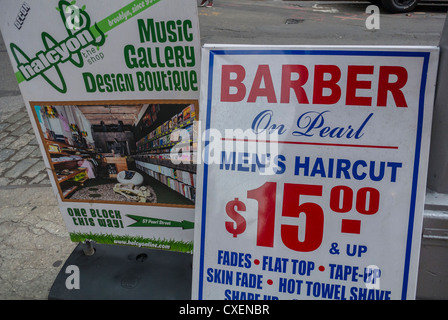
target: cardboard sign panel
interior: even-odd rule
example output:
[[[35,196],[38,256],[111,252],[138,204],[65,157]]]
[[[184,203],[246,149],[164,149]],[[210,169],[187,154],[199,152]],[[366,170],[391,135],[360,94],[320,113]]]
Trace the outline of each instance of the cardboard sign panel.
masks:
[[[196,1],[190,0],[88,1],[56,1],[51,4],[32,0],[24,2],[1,1],[0,26],[17,79],[37,136],[64,219],[73,241],[92,240],[101,243],[132,245],[187,252],[192,252],[196,179],[196,167],[192,160],[195,154],[197,143],[194,138],[195,121],[198,115],[200,43]]]
[[[200,299],[296,299],[379,300],[415,298],[434,88],[439,49],[432,47],[285,47],[206,46],[203,51],[203,75],[201,89],[201,115],[204,143],[204,162],[199,168],[196,214],[193,297]]]

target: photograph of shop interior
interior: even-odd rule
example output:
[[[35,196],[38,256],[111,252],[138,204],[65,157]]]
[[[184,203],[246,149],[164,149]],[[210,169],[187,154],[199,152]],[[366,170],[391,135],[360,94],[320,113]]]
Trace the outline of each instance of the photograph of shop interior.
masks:
[[[172,103],[168,104],[151,102],[138,104],[124,103],[109,105],[92,104],[56,105],[37,104],[33,106],[34,115],[61,198],[65,201],[138,202],[177,205],[194,206],[195,196],[196,167],[193,163],[197,143],[194,139],[193,124],[197,113],[195,103],[190,102]],[[172,161],[172,153],[174,146],[182,151],[175,153],[177,161]],[[184,134],[175,134],[183,130]]]

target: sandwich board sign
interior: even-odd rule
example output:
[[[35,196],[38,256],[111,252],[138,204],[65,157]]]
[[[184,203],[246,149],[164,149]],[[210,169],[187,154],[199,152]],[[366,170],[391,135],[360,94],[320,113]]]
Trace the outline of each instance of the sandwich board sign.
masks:
[[[129,245],[185,252],[192,252],[193,237],[196,167],[192,160],[196,144],[193,140],[194,124],[198,110],[200,53],[200,44],[197,5],[194,0],[135,0],[61,1],[45,2],[35,0],[17,1],[1,0],[0,27],[16,77],[43,154],[46,167],[71,239],[76,242],[90,240],[100,243]]]
[[[322,46],[210,46],[203,47],[200,119],[204,138],[204,162],[198,169],[198,188],[194,258],[193,299],[239,299],[262,300],[288,299],[381,300],[415,298],[434,92],[438,58],[438,47]]]

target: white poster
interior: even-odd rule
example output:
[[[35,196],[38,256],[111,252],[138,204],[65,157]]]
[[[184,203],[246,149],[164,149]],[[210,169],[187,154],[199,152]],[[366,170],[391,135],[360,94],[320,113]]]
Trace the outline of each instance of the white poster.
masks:
[[[203,51],[200,116],[204,142],[204,162],[198,170],[198,190],[196,212],[193,297],[197,299],[237,299],[260,300],[292,299],[381,300],[415,298],[432,112],[438,56],[438,49],[434,47],[316,47],[206,46]]]
[[[1,1],[0,28],[30,117],[38,139],[55,193],[72,241],[92,240],[101,243],[130,245],[192,253],[196,180],[196,167],[192,160],[196,149],[193,132],[198,111],[200,56],[200,41],[196,2],[192,0],[151,0],[121,1],[115,0],[81,1]]]

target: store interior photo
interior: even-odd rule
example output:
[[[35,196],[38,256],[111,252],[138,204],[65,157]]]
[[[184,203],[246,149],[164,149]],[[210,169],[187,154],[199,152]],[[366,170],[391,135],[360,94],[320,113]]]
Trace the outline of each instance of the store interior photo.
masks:
[[[197,106],[194,102],[171,103],[111,104],[98,104],[89,105],[85,104],[69,105],[35,104],[32,108],[60,195],[64,201],[113,202],[124,202],[152,204],[163,204],[179,206],[194,206],[196,177],[196,166],[193,162],[197,145],[194,139],[194,121],[198,113]],[[169,154],[174,146],[178,150],[181,145],[181,153],[175,153],[179,161],[172,161]],[[189,134],[189,140],[177,133],[182,129]]]

